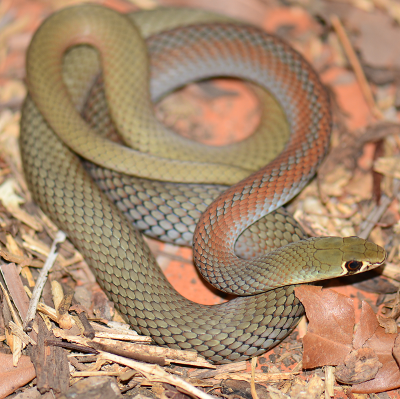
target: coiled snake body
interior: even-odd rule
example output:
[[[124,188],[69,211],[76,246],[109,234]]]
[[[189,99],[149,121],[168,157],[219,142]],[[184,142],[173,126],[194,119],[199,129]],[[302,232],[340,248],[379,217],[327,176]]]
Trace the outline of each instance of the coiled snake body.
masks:
[[[22,111],[20,146],[26,179],[35,200],[57,225],[65,231],[93,269],[99,283],[135,330],[152,337],[157,344],[197,351],[212,362],[219,363],[242,360],[261,354],[283,339],[296,325],[304,310],[294,295],[294,284],[361,272],[381,264],[385,258],[385,251],[376,245],[355,237],[303,239],[302,232],[284,211],[273,212],[299,192],[314,174],[327,149],[331,123],[327,95],[316,75],[301,56],[281,41],[252,26],[223,21],[227,18],[192,10],[160,10],[123,16],[99,6],[85,5],[64,10],[51,16],[36,33],[28,52],[27,67],[29,93]],[[191,80],[223,75],[245,78],[267,89],[271,95],[264,94],[268,105],[258,133],[244,143],[226,148],[208,150],[170,132],[156,121],[151,110],[150,92],[154,100]],[[216,288],[242,296],[221,305],[205,306],[188,301],[177,293],[165,278],[141,236],[122,212],[148,233],[181,244],[193,242],[195,260],[200,271]],[[98,67],[97,54],[85,46],[69,51],[63,64],[64,52],[79,42],[101,47],[100,57],[111,118],[130,149],[97,134],[79,114]],[[238,236],[249,226],[274,247],[283,246],[270,253],[247,259],[235,245]],[[175,28],[147,41],[152,54],[152,82],[149,89],[146,49],[131,20],[137,23],[144,37],[157,32],[153,29],[164,21],[167,25],[156,30]],[[263,146],[263,125],[277,130],[281,140],[268,142],[283,151],[272,161]],[[76,153],[93,162],[86,170]],[[254,244],[252,251],[262,251],[264,244]],[[174,27],[194,22],[199,23],[190,27]],[[126,112],[133,96],[137,99]],[[222,184],[237,183],[227,189]],[[77,57],[86,53],[84,62]],[[95,115],[93,124],[101,124]],[[129,64],[133,64],[133,72],[128,71]]]

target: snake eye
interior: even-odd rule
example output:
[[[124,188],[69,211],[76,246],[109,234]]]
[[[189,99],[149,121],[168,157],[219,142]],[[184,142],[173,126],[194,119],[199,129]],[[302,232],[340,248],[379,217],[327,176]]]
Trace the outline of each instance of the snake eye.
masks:
[[[355,260],[351,260],[346,262],[345,265],[346,268],[350,275],[358,271],[362,268],[363,264],[363,262]]]

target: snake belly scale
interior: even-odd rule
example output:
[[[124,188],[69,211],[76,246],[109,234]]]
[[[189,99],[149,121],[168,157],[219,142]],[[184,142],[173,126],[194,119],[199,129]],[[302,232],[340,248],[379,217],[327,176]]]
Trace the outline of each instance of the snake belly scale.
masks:
[[[195,259],[201,272],[214,285],[224,291],[244,295],[226,303],[210,306],[196,304],[180,296],[165,278],[141,235],[110,198],[127,203],[133,190],[113,183],[139,178],[128,175],[142,171],[157,186],[157,180],[172,179],[178,185],[184,182],[227,184],[240,180],[253,167],[208,163],[196,158],[192,164],[184,155],[182,160],[169,159],[165,152],[147,148],[143,154],[136,150],[123,150],[121,146],[97,137],[76,110],[79,96],[66,90],[72,83],[62,83],[62,55],[71,45],[80,43],[99,44],[90,24],[97,16],[111,20],[111,31],[132,23],[127,18],[100,6],[86,5],[64,10],[49,18],[35,35],[28,53],[28,81],[29,93],[22,110],[20,145],[25,175],[33,197],[43,210],[70,238],[92,268],[100,285],[136,331],[152,337],[157,344],[196,351],[214,363],[238,361],[262,354],[290,333],[304,312],[294,293],[294,284],[361,272],[377,266],[385,260],[385,251],[377,245],[355,237],[302,239],[301,232],[294,227],[277,233],[287,245],[267,255],[251,259],[238,257],[234,247],[238,236],[249,226],[257,224],[259,219],[282,226],[290,225],[290,217],[283,212],[272,213],[299,192],[314,174],[327,148],[331,125],[328,98],[317,76],[303,59],[283,42],[251,26],[221,22],[214,25],[204,24],[211,16],[202,12],[196,21],[196,11],[158,10],[157,18],[149,12],[143,27],[153,26],[164,12],[176,17],[177,26],[185,20],[201,23],[190,27],[179,27],[156,37],[156,45],[176,54],[177,48],[187,48],[193,62],[192,70],[205,71],[204,65],[218,66],[225,62],[226,67],[184,77],[181,70],[176,71],[176,78],[165,91],[191,80],[226,74],[245,78],[243,70],[251,74],[247,78],[269,90],[282,106],[290,129],[290,138],[280,155],[267,165],[225,191],[218,185],[214,191],[220,194],[201,216],[193,235],[181,236],[181,240],[193,241]],[[58,48],[57,35],[65,35],[65,30],[44,33],[53,20],[57,28],[65,23],[69,30],[78,19],[89,24],[76,30],[80,34]],[[113,122],[124,130],[123,139],[136,147],[131,128],[126,126],[125,116],[111,110]],[[144,85],[134,109],[144,110],[145,126],[150,127],[149,96]],[[174,190],[160,189],[160,201],[153,190],[154,203],[139,202],[139,206],[159,210],[164,207],[161,196]],[[89,167],[94,179],[88,174],[76,152],[98,164]],[[108,82],[108,66],[103,72],[107,98],[114,96]],[[205,51],[212,59],[197,67]],[[135,156],[133,173],[128,169],[130,155]],[[156,122],[155,137],[165,140]],[[181,148],[181,139],[176,139],[176,148]],[[203,187],[192,185],[194,193]],[[168,16],[169,28],[175,28]],[[79,142],[84,143],[85,149],[80,150]],[[118,64],[118,58],[107,64]],[[170,210],[179,202],[179,195]],[[82,139],[83,131],[89,134]]]

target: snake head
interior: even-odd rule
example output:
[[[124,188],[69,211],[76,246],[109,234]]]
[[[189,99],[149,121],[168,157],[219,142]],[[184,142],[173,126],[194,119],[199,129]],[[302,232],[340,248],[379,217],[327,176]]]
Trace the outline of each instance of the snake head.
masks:
[[[339,276],[351,275],[367,271],[375,268],[383,264],[387,255],[385,250],[381,247],[373,243],[355,236],[346,238],[332,237],[323,238],[314,242],[315,247],[317,250],[314,256],[324,262],[332,265],[336,264],[340,264],[342,271]]]
[[[343,239],[343,248],[344,254],[342,266],[343,271],[343,275],[351,275],[373,269],[381,265],[385,262],[387,255],[386,251],[381,247],[373,243],[357,237],[347,237]]]

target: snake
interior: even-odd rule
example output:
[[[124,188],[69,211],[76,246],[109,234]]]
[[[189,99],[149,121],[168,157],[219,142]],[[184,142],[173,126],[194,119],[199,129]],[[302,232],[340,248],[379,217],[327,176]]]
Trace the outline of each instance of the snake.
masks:
[[[65,8],[48,17],[35,34],[27,52],[27,74],[28,94],[22,107],[19,145],[25,177],[33,199],[58,227],[64,231],[92,269],[100,285],[122,315],[138,333],[151,336],[155,344],[194,351],[216,365],[244,360],[264,353],[279,343],[293,330],[304,313],[304,308],[295,295],[296,284],[358,273],[375,268],[385,262],[386,252],[380,246],[357,237],[307,237],[282,206],[300,192],[314,175],[328,148],[331,126],[329,98],[316,73],[301,55],[280,39],[256,27],[205,11],[175,8],[163,8],[123,15],[104,7],[92,4]],[[244,79],[261,87],[267,102],[260,125],[271,124],[278,136],[279,154],[271,160],[260,142],[263,131],[245,143],[211,151],[177,135],[156,120],[151,103],[189,82],[224,75]],[[184,298],[172,286],[163,274],[140,231],[170,242],[192,245],[195,263],[202,275],[215,287],[237,297],[217,305],[201,305]],[[97,132],[97,126],[111,123],[122,139],[114,140]],[[107,102],[105,106],[90,105],[89,92],[103,91]]]

